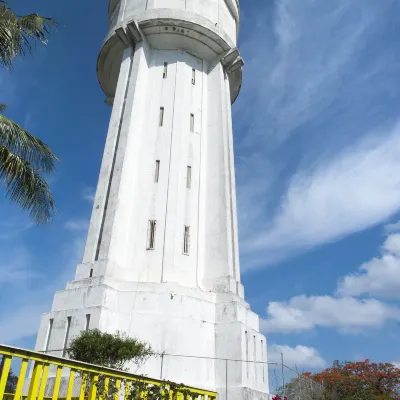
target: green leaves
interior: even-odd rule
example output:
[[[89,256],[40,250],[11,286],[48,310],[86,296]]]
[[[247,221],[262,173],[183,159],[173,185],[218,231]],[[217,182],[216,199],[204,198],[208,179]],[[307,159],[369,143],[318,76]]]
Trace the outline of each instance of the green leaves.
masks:
[[[54,171],[54,163],[57,159],[55,155],[51,152],[48,146],[25,130],[17,124],[0,113],[0,179],[4,181],[6,188],[8,197],[14,202],[18,204],[24,209],[29,211],[32,218],[39,224],[46,223],[50,221],[55,213],[55,208],[53,199],[48,185],[46,181],[43,177],[43,173],[49,174]]]
[[[7,68],[12,68],[12,63],[14,58],[20,55],[24,55],[32,51],[32,46],[38,39],[42,44],[47,44],[50,34],[51,28],[57,26],[57,22],[51,18],[43,17],[35,13],[20,17],[15,14],[12,9],[10,9],[5,1],[0,1],[0,63]]]
[[[0,145],[6,146],[9,150],[18,154],[19,156],[32,165],[32,167],[41,172],[50,173],[54,171],[54,163],[57,159],[47,145],[40,140],[29,133],[17,124],[3,115],[0,114]]]
[[[57,159],[48,146],[2,114],[6,110],[7,104],[0,104],[0,178],[5,184],[8,197],[28,211],[34,220],[39,224],[49,222],[55,213],[54,202],[47,183],[42,174],[51,174],[55,168],[54,164]],[[0,65],[10,68],[15,57],[31,52],[33,44],[38,41],[46,45],[50,32],[50,28],[56,26],[56,22],[50,18],[42,17],[37,14],[31,14],[24,16],[17,16],[9,6],[7,0],[0,0]]]
[[[10,151],[10,149],[3,145],[0,145],[0,179],[4,181],[7,190],[7,194],[13,202],[17,203],[24,209],[29,211],[32,218],[39,224],[49,222],[53,216],[55,212],[54,202],[51,195],[47,182],[45,180],[33,166],[32,164],[20,157],[17,153]]]
[[[107,367],[123,370],[128,362],[133,362],[138,365],[142,363],[154,354],[151,348],[148,344],[141,342],[137,339],[131,338],[119,333],[114,334],[104,333],[97,329],[93,330],[83,331],[72,341],[68,352],[71,358],[80,361]]]

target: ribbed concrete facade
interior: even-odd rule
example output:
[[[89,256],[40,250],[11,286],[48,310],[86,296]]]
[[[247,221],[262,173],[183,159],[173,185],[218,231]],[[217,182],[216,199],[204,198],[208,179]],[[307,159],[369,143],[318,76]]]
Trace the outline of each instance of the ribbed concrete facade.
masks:
[[[140,372],[156,378],[168,379],[219,391],[221,398],[238,399],[264,398],[268,390],[266,339],[259,331],[259,317],[249,309],[240,280],[233,150],[231,105],[240,90],[243,63],[236,46],[239,17],[238,4],[233,0],[110,0],[109,21],[110,30],[99,55],[98,76],[112,110],[110,123],[83,261],[77,268],[75,280],[69,283],[65,291],[56,293],[51,312],[43,316],[36,347],[60,355],[72,337],[88,327],[112,332],[118,330],[150,342],[154,349],[170,355],[150,360]],[[228,375],[224,359],[237,360],[228,362]]]

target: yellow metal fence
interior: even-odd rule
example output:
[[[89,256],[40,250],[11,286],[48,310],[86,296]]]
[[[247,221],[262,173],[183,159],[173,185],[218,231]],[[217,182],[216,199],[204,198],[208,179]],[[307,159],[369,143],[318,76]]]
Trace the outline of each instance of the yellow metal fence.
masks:
[[[191,387],[187,387],[107,368],[22,349],[8,346],[0,345],[0,354],[3,358],[2,369],[0,376],[0,400],[53,400],[60,399],[73,400],[118,399],[122,397],[132,399],[133,387],[141,387],[136,398],[144,400],[149,399],[149,393],[158,387],[162,392],[168,391],[168,397],[172,400],[215,400],[218,393]],[[20,367],[15,393],[5,393],[6,386],[12,365],[18,359]],[[66,393],[61,393],[60,388],[61,381],[64,376],[67,381]],[[52,379],[52,394],[45,396],[46,389],[49,379]],[[72,397],[78,389],[79,397]],[[27,369],[31,362],[31,374]],[[49,377],[49,371],[54,372],[53,376]],[[102,384],[98,385],[101,380]]]

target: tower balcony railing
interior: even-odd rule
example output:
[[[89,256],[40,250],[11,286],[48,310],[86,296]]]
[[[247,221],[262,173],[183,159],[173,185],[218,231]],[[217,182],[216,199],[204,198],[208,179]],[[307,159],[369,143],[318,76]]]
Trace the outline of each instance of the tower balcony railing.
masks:
[[[130,400],[137,399],[147,400],[156,399],[181,400],[216,400],[217,396],[216,392],[196,388],[150,378],[121,371],[45,354],[4,345],[0,345],[0,355],[2,359],[0,366],[0,400],[54,400],[58,399],[75,400],[93,400],[98,399],[111,400],[126,399]],[[17,380],[12,393],[7,393],[6,388],[10,385],[11,367],[16,372]]]

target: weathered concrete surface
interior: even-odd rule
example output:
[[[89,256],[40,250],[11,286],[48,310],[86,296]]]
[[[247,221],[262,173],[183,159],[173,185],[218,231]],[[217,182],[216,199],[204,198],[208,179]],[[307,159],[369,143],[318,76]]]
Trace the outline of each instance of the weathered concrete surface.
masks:
[[[70,339],[88,327],[112,332],[119,330],[151,343],[153,348],[166,356],[150,360],[140,372],[156,378],[160,377],[199,387],[218,390],[221,398],[225,398],[227,381],[229,399],[258,399],[268,392],[268,370],[261,362],[267,362],[266,339],[259,331],[259,320],[246,303],[240,278],[231,108],[232,88],[240,87],[242,60],[235,46],[238,20],[238,5],[232,0],[129,0],[110,4],[110,30],[99,59],[99,78],[113,107],[83,261],[77,268],[75,280],[67,284],[66,291],[56,292],[51,312],[43,316],[35,349],[60,355]],[[154,248],[148,250],[149,220],[156,221]],[[184,251],[184,227],[190,227],[189,251]],[[241,361],[229,361],[227,377],[225,359]],[[188,166],[191,172],[190,185],[188,181]]]

